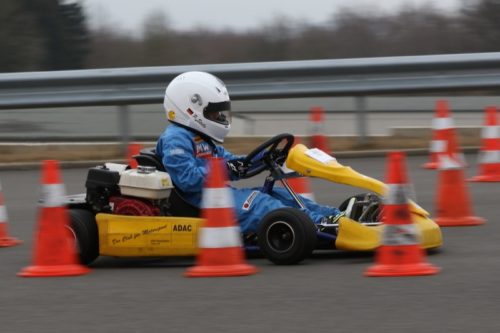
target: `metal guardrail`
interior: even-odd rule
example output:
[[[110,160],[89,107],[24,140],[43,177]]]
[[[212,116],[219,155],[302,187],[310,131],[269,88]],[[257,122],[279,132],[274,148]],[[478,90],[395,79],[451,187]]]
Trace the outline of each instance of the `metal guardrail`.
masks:
[[[120,105],[159,103],[163,96],[164,88],[171,79],[182,72],[194,70],[208,71],[222,78],[228,86],[232,99],[236,100],[274,98],[397,94],[492,90],[500,88],[500,53],[465,54],[374,58],[248,63],[159,67],[125,68],[43,72],[33,72],[0,74],[0,109],[8,109],[36,107]]]
[[[500,88],[500,53],[463,54],[395,57],[324,60],[222,64],[161,67],[123,68],[43,72],[31,72],[0,74],[0,109],[118,105],[122,114],[121,132],[126,141],[129,134],[129,125],[127,105],[161,103],[165,87],[170,80],[182,72],[196,70],[211,72],[224,80],[233,100],[304,97],[357,96],[358,133],[362,141],[366,135],[366,102],[363,96],[435,93],[473,93],[492,94]]]

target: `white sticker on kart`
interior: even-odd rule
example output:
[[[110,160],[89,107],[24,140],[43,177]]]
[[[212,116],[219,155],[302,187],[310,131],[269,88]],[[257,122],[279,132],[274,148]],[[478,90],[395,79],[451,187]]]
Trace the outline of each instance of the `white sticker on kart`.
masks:
[[[326,164],[333,161],[335,162],[336,160],[335,158],[321,150],[317,148],[311,148],[313,149],[309,149],[304,153],[308,156],[322,163]]]

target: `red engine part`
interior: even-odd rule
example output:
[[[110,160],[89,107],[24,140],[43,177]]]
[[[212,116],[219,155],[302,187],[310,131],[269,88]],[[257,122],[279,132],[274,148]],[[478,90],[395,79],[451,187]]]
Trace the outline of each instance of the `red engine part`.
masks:
[[[121,197],[111,197],[110,202],[113,207],[113,212],[120,215],[141,216],[160,216],[160,209],[152,204],[152,202],[135,198]]]

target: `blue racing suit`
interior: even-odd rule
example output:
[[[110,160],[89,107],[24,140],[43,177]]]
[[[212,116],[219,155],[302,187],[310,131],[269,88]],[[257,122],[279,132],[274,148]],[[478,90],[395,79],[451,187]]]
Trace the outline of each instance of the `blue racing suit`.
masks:
[[[209,143],[197,134],[185,128],[172,123],[167,127],[158,140],[156,148],[156,153],[161,159],[174,184],[182,193],[185,200],[197,207],[201,206],[202,193],[207,171],[208,157],[214,156],[229,160],[243,158],[227,151],[222,146]],[[230,187],[233,194],[236,214],[243,233],[256,232],[260,222],[265,215],[274,210],[285,207],[299,207],[285,188],[274,188],[270,194],[262,193],[259,188],[238,188]],[[340,211],[334,207],[320,205],[310,199],[300,196],[306,207],[305,211],[314,223],[319,223],[327,216],[337,215]]]

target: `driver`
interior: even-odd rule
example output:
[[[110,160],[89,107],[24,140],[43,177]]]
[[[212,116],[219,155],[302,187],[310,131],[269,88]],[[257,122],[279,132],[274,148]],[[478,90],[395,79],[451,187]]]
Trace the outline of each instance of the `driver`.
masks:
[[[196,207],[200,207],[203,188],[207,174],[207,162],[209,157],[222,157],[226,162],[231,180],[238,180],[250,166],[243,163],[245,156],[236,156],[218,144],[223,142],[231,127],[230,99],[225,84],[218,78],[206,72],[185,72],[173,79],[166,89],[164,101],[164,107],[170,124],[158,139],[156,150],[177,189],[181,192],[183,198]],[[274,188],[270,194],[264,193],[257,188],[238,188],[230,187],[233,194],[236,214],[243,233],[257,232],[259,223],[265,215],[274,210],[285,207],[298,207],[285,188]],[[334,223],[343,215],[337,208],[320,205],[313,201],[301,196],[306,212],[314,223]]]

